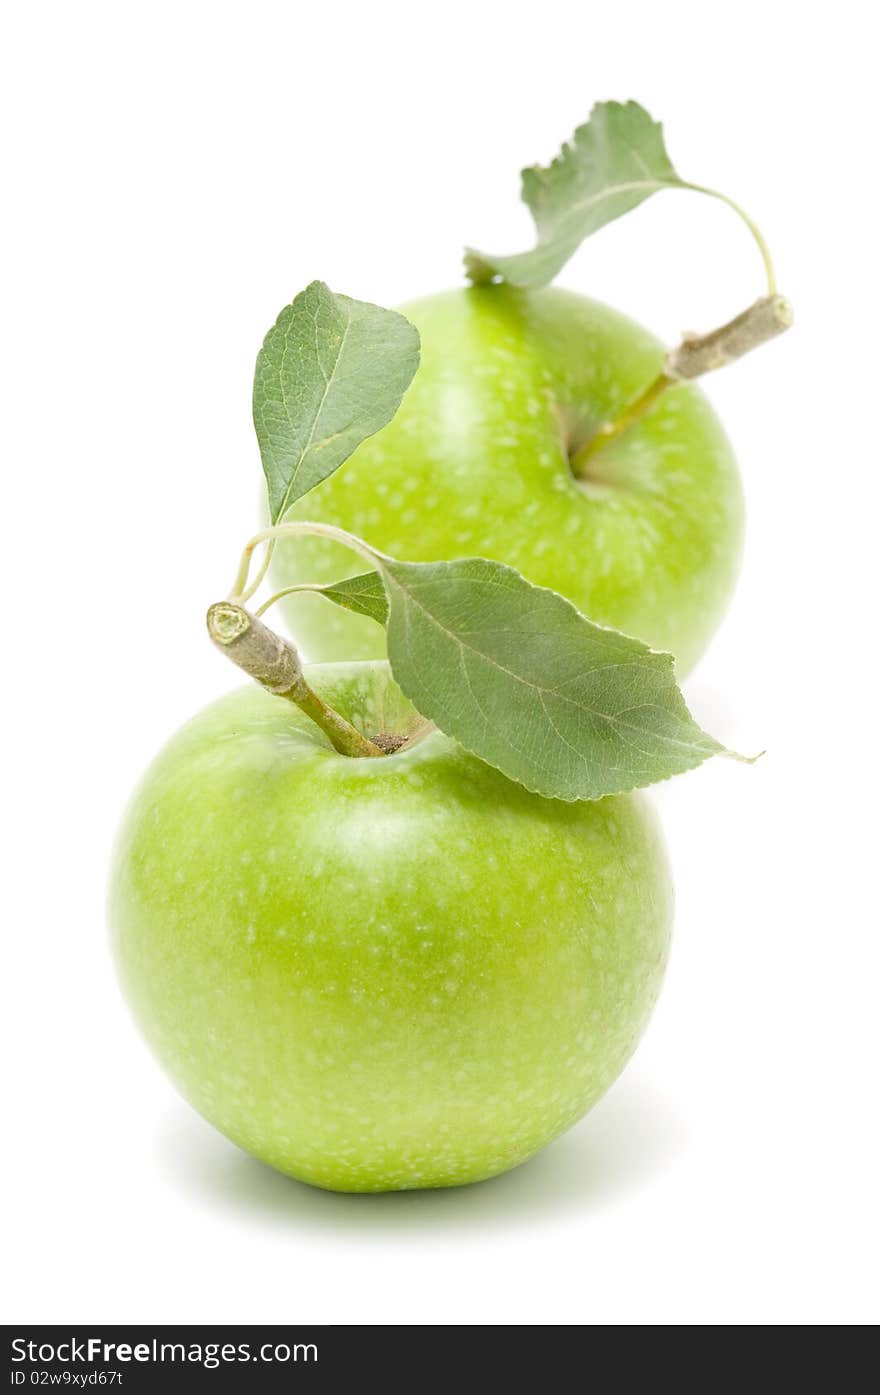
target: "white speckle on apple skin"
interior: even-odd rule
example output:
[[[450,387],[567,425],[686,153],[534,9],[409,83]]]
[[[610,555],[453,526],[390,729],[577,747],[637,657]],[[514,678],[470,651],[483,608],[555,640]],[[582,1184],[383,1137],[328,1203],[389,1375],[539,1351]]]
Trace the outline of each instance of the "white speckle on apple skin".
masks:
[[[583,1114],[616,1078],[635,1046],[660,988],[668,947],[672,895],[662,845],[648,805],[634,795],[574,806],[530,795],[437,734],[385,760],[350,761],[320,744],[291,705],[251,687],[229,694],[185,726],[155,761],[128,810],[115,857],[110,904],[115,957],[128,1000],[148,1041],[185,1097],[223,1133],[270,1165],[319,1186],[354,1192],[457,1185],[491,1176],[524,1160]],[[388,715],[400,699],[382,663],[316,667],[310,680],[341,711]]]

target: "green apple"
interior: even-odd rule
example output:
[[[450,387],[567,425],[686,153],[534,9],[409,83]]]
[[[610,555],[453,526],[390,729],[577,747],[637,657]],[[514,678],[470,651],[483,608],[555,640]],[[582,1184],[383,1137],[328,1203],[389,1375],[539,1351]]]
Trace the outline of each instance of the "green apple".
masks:
[[[485,1179],[520,1163],[580,1117],[615,1080],[637,1043],[660,987],[668,946],[672,894],[663,847],[650,809],[637,794],[571,804],[529,794],[434,730],[382,760],[341,756],[293,705],[250,685],[211,705],[178,733],[150,768],[127,814],[114,859],[110,906],[115,955],[127,998],[150,1045],[187,1100],[235,1143],[279,1170],[324,1188],[352,1191],[449,1186]],[[365,733],[391,743],[417,720],[381,662],[313,667],[307,675],[315,690]]]
[[[728,603],[738,570],[744,518],[740,481],[731,448],[713,411],[697,386],[681,384],[667,391],[643,420],[591,457],[585,478],[575,478],[569,462],[577,447],[647,386],[663,364],[665,350],[647,331],[604,305],[556,288],[527,290],[491,285],[452,291],[403,307],[422,335],[422,363],[397,415],[382,431],[362,444],[344,466],[294,507],[287,517],[333,522],[400,560],[429,561],[477,555],[512,564],[531,581],[562,593],[592,620],[623,631],[676,656],[679,677],[692,667],[708,643]],[[322,600],[305,595],[288,598],[288,618],[309,659],[377,658],[384,653],[384,633],[368,619],[328,609]],[[277,546],[273,576],[278,585],[332,580],[352,573],[351,555],[329,542],[298,541]]]

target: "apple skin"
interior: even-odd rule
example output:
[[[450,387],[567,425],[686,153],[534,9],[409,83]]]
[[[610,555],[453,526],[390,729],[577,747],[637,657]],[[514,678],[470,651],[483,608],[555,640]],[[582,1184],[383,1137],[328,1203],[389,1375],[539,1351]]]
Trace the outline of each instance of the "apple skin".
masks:
[[[280,1171],[323,1188],[356,1192],[452,1186],[484,1179],[517,1165],[578,1119],[613,1082],[636,1046],[660,987],[668,950],[672,894],[664,850],[651,810],[639,795],[574,805],[529,794],[436,731],[391,757],[355,759],[340,756],[292,705],[253,686],[231,692],[184,726],[154,761],[127,812],[114,859],[109,903],[114,953],[124,992],[147,1041],[187,1101],[236,1144]],[[382,662],[312,667],[308,678],[324,697],[367,731],[404,728],[411,712]]]
[[[743,502],[736,462],[718,419],[698,388],[682,384],[668,391],[647,418],[595,457],[587,483],[578,483],[570,471],[567,443],[579,443],[641,391],[663,365],[664,349],[647,331],[606,306],[558,288],[527,291],[498,285],[449,291],[402,307],[422,335],[422,364],[394,420],[362,445],[342,468],[296,504],[287,517],[333,522],[400,560],[430,561],[477,555],[509,563],[534,582],[564,594],[587,616],[676,655],[679,678],[692,668],[712,637],[730,598],[738,570],[743,528]],[[328,616],[320,598],[305,595],[285,601],[288,622],[310,660],[383,657],[384,633],[372,621],[340,610]],[[273,576],[278,587],[302,581],[327,582],[364,568],[338,545],[310,538],[277,547]]]

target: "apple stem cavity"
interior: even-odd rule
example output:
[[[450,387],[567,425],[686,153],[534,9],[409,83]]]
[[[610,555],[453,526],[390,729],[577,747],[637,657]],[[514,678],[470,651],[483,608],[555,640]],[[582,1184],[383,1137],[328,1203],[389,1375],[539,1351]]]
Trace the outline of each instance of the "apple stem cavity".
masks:
[[[570,457],[570,468],[576,479],[586,480],[590,478],[590,469],[593,459],[600,451],[623,435],[634,425],[646,416],[657,401],[675,380],[663,369],[638,396],[628,402],[617,416],[605,422]]]
[[[310,686],[304,676],[298,652],[291,642],[281,637],[240,605],[226,601],[211,605],[207,614],[208,633],[216,646],[240,668],[270,693],[293,702],[323,731],[337,752],[350,757],[381,757],[390,753],[365,737],[340,714],[328,705]]]
[[[629,401],[615,417],[603,423],[587,441],[573,454],[570,462],[572,473],[579,479],[589,478],[589,467],[595,455],[619,438],[648,414],[667,389],[682,381],[690,381],[725,366],[787,330],[793,322],[792,306],[783,296],[774,293],[759,299],[746,310],[725,324],[703,335],[686,333],[677,347],[669,351],[663,368],[641,393]]]

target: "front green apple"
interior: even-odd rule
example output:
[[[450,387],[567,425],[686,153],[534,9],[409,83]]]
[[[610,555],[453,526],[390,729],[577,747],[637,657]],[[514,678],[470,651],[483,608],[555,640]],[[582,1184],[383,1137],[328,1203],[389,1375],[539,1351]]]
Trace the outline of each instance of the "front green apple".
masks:
[[[679,677],[696,663],[719,623],[735,584],[741,547],[743,507],[738,471],[725,433],[698,387],[682,384],[667,391],[644,420],[593,456],[586,478],[576,479],[569,462],[580,445],[651,383],[664,361],[664,348],[642,328],[604,305],[555,288],[528,291],[495,285],[449,292],[402,307],[421,333],[422,363],[396,417],[287,515],[337,524],[399,560],[430,561],[477,555],[512,564],[531,581],[562,593],[592,620],[623,631],[676,656]],[[306,594],[286,601],[293,631],[312,660],[382,656],[385,634],[370,620],[328,608]],[[277,546],[274,576],[279,587],[301,582],[326,582],[353,573],[351,555],[332,543],[311,539]]]
[[[394,755],[374,759],[341,757],[291,704],[250,685],[215,703],[182,729],[152,765],[127,815],[115,857],[110,895],[114,950],[125,992],[146,1038],[188,1101],[229,1138],[272,1166],[321,1187],[350,1191],[449,1186],[476,1181],[514,1167],[579,1118],[615,1080],[638,1041],[661,984],[669,940],[672,890],[654,818],[639,795],[571,805],[529,794],[434,730]],[[368,736],[406,734],[415,717],[382,663],[313,667],[308,678],[321,695]]]

